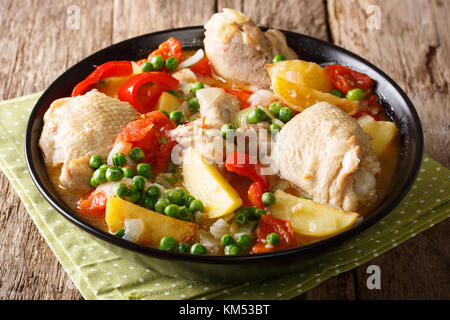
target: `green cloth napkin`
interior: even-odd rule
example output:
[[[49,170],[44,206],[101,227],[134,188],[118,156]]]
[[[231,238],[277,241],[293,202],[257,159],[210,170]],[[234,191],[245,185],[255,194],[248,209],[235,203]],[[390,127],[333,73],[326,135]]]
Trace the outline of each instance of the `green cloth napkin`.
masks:
[[[79,229],[67,221],[44,200],[32,182],[27,170],[24,158],[24,133],[29,114],[41,94],[37,93],[16,99],[0,102],[0,168],[6,175],[19,195],[32,219],[61,264],[85,299],[286,299],[294,297],[316,286],[329,278],[352,269],[376,257],[438,223],[450,216],[450,171],[427,156],[424,157],[419,175],[412,189],[399,205],[389,214],[375,225],[341,244],[334,250],[312,261],[303,270],[276,279],[227,285],[213,285],[167,277],[154,272],[145,265],[124,259],[104,248],[87,233]]]

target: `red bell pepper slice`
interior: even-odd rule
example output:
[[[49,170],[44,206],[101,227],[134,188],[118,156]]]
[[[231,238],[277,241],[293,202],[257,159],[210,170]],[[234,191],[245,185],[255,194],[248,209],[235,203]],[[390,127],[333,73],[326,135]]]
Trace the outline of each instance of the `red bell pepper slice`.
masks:
[[[211,77],[212,75],[211,67],[209,61],[209,60],[206,56],[198,62],[189,68],[195,73],[195,74],[207,77]]]
[[[345,66],[339,65],[326,65],[324,70],[329,79],[335,87],[345,94],[350,90],[355,88],[359,88],[366,93],[372,90],[373,82],[371,78],[364,74],[351,69]]]
[[[161,172],[165,170],[167,162],[170,156],[175,143],[168,134],[167,131],[174,129],[177,125],[168,119],[162,112],[157,111],[153,111],[127,124],[117,137],[115,143],[122,141],[131,143],[133,147],[139,147],[145,152],[145,158],[141,161],[148,163],[152,166],[152,171],[157,172]]]
[[[78,204],[78,208],[84,213],[93,217],[99,218],[103,218],[105,214],[107,201],[107,196],[102,192],[98,192],[92,191],[88,196],[81,199]]]
[[[269,188],[268,187],[268,181],[266,176],[261,174],[261,165],[257,161],[257,160],[248,154],[236,152],[230,152],[227,156],[225,163],[227,170],[247,177],[256,182],[260,182],[265,189]]]
[[[222,90],[224,90],[228,93],[235,95],[239,100],[240,101],[241,109],[249,108],[250,104],[248,101],[249,97],[253,94],[253,92],[248,90],[231,88],[225,88]]]
[[[146,113],[152,111],[156,103],[160,96],[164,91],[176,89],[179,83],[179,81],[173,77],[163,72],[145,72],[131,77],[130,79],[121,86],[118,92],[118,99],[130,103],[139,113]]]
[[[260,182],[254,182],[250,187],[248,190],[248,198],[253,206],[257,207],[261,209],[264,209],[264,205],[262,202],[262,196],[264,192],[268,191],[267,187],[262,183]]]
[[[170,38],[159,45],[158,49],[154,50],[148,57],[149,62],[153,56],[158,55],[162,56],[165,60],[166,59],[170,57],[176,57],[178,61],[181,62],[183,57],[182,51],[181,42],[172,37],[170,37]]]
[[[295,246],[295,240],[292,226],[290,222],[286,220],[279,219],[269,215],[262,215],[258,222],[258,226],[256,230],[257,240],[255,244],[252,248],[252,252],[253,254],[268,252],[290,248]],[[277,245],[268,246],[265,241],[268,234],[277,233],[280,237],[280,241]]]
[[[90,88],[94,86],[101,80],[105,78],[116,76],[117,77],[123,77],[131,75],[133,73],[133,69],[132,65],[130,61],[111,61],[95,67],[97,69],[90,74],[82,81],[75,86],[71,94],[72,98],[73,97],[84,94]]]

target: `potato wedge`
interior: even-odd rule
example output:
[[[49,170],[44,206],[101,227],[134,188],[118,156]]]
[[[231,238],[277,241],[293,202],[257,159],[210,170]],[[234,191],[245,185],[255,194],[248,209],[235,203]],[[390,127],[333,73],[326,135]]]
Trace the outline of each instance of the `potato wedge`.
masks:
[[[185,150],[183,161],[183,172],[184,184],[189,193],[203,202],[206,213],[210,219],[217,218],[229,214],[242,205],[242,201],[237,191],[233,189],[226,179],[220,173],[215,166],[207,163],[199,153],[192,148]]]
[[[275,193],[276,201],[270,208],[271,215],[278,218],[290,221],[295,232],[301,235],[319,237],[328,236],[339,232],[351,226],[355,221],[359,214],[355,212],[348,212],[326,205],[318,203],[312,200],[303,199],[284,192],[278,189]]]
[[[165,92],[163,92],[159,98],[157,104],[157,109],[159,110],[163,110],[169,113],[169,114],[173,111],[178,110],[182,104],[181,100],[169,93]]]
[[[319,102],[325,101],[340,108],[348,114],[352,115],[356,113],[359,105],[359,101],[353,101],[338,97],[328,93],[313,89],[304,87],[296,83],[291,82],[285,79],[275,76],[272,80],[272,84],[275,94],[287,104],[295,110],[300,112],[309,107]]]
[[[378,157],[382,155],[395,138],[397,134],[398,130],[394,123],[389,121],[371,121],[362,125],[362,129],[373,138],[370,141],[372,148],[373,153]]]
[[[325,73],[323,68],[314,62],[309,62],[301,60],[285,60],[265,66],[272,80],[275,77],[279,77],[298,84],[304,87],[317,90],[324,92],[330,92],[334,88],[331,82]]]
[[[113,233],[124,228],[125,219],[141,219],[144,225],[144,229],[136,242],[146,245],[155,246],[159,244],[161,238],[165,236],[171,236],[178,241],[184,241],[189,242],[194,241],[198,225],[195,223],[184,221],[166,216],[147,209],[116,197],[109,197],[107,203],[105,219],[108,227]]]

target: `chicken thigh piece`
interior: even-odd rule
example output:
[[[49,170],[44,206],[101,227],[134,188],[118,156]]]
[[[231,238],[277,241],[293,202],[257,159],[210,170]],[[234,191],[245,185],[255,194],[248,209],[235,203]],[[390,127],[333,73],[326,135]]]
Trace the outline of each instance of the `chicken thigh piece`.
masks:
[[[83,192],[89,189],[89,179],[92,172],[88,163],[88,157],[96,153],[106,160],[117,135],[127,123],[135,119],[138,114],[134,108],[129,104],[110,97],[96,90],[92,90],[84,95],[68,98],[64,98],[54,101],[44,116],[44,127],[40,138],[39,145],[43,153],[46,164],[55,166],[63,163],[60,179],[61,185],[73,191]]]
[[[205,33],[204,45],[206,54],[215,72],[219,75],[227,80],[245,84],[260,88],[269,88],[271,82],[264,65],[271,63],[274,56],[278,54],[282,55],[287,59],[296,59],[298,58],[294,51],[287,46],[286,39],[284,35],[278,30],[271,29],[264,33],[251,21],[249,17],[237,11],[230,9],[223,9],[223,13],[215,13],[205,25],[206,32]]]
[[[376,200],[376,180],[375,175],[380,172],[380,163],[373,154],[368,136],[357,123],[355,119],[349,116],[342,110],[326,102],[320,102],[297,115],[281,129],[273,146],[271,157],[273,169],[277,170],[281,177],[298,186],[316,201],[338,207],[348,211],[355,211],[361,203],[369,203]]]
[[[232,123],[232,115],[240,110],[240,105],[238,100],[235,96],[230,94],[219,88],[207,88],[201,89],[196,92],[200,107],[199,111],[201,118],[191,123],[179,126],[171,131],[172,138],[185,148],[193,147],[206,158],[216,163],[222,163],[225,155],[225,151],[227,141],[223,139],[220,130],[222,124]]]

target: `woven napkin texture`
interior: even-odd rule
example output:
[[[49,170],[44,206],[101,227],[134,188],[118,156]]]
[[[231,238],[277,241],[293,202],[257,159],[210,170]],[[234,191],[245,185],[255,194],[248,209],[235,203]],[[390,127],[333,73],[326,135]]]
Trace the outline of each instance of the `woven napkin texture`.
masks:
[[[290,299],[316,286],[329,278],[352,269],[376,257],[449,217],[450,213],[450,171],[427,156],[424,157],[419,175],[414,185],[408,194],[396,208],[378,223],[316,259],[299,272],[288,274],[276,279],[226,285],[214,285],[162,276],[141,263],[137,263],[123,258],[113,253],[94,240],[92,236],[69,223],[44,200],[34,185],[27,170],[24,158],[24,140],[26,123],[30,113],[41,93],[38,93],[10,100],[0,102],[0,168],[6,175],[23,202],[28,212],[42,235],[71,279],[86,299]]]

